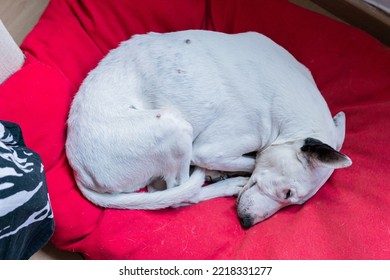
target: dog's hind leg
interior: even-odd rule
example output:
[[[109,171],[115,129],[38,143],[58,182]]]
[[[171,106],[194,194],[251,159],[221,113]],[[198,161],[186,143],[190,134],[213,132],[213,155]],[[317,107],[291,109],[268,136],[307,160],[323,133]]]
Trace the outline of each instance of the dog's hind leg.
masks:
[[[138,110],[132,112],[131,124],[123,123],[118,133],[110,133],[105,137],[110,137],[103,148],[112,153],[92,154],[96,157],[93,162],[111,162],[109,166],[103,164],[97,165],[102,168],[110,168],[111,177],[101,177],[108,173],[101,169],[94,169],[94,178],[100,179],[92,182],[99,182],[99,188],[95,188],[94,184],[87,185],[85,180],[79,180],[78,184],[82,192],[89,200],[97,205],[104,207],[124,209],[161,209],[187,201],[197,194],[204,182],[205,173],[202,168],[197,167],[189,177],[189,170],[192,151],[192,126],[182,118],[180,114],[174,110],[169,109],[155,110]],[[167,190],[150,193],[146,192],[138,193],[133,193],[152,181],[160,178],[166,182]],[[117,138],[117,135],[125,136]],[[110,186],[109,190],[106,186]]]
[[[165,124],[164,128],[166,132],[161,144],[164,146],[163,152],[158,158],[158,165],[164,167],[169,167],[160,175],[165,182],[167,190],[180,185],[186,182],[189,178],[190,165],[192,153],[192,128],[191,124],[184,120],[181,116],[179,112],[171,109],[165,109],[158,116]]]

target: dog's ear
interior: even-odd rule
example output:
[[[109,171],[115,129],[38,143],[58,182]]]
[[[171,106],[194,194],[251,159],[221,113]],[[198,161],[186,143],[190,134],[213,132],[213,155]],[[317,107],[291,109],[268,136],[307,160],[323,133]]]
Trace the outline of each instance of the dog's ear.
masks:
[[[304,144],[301,148],[299,154],[300,157],[304,157],[311,165],[317,167],[316,166],[336,169],[337,168],[342,168],[350,166],[352,163],[351,159],[347,156],[341,153],[334,149],[330,146],[324,143],[319,140],[312,138],[308,138],[304,140]]]
[[[339,112],[339,113],[335,115],[333,119],[336,129],[337,137],[336,150],[339,151],[340,151],[341,148],[344,141],[345,136],[346,118],[344,112]]]

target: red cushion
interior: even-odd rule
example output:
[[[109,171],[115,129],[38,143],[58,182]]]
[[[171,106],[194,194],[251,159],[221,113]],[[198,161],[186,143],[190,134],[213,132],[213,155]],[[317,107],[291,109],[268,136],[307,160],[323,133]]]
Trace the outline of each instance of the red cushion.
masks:
[[[22,48],[26,53],[27,61],[22,69],[0,86],[0,118],[19,123],[24,131],[26,144],[41,155],[46,169],[48,184],[56,225],[53,243],[60,248],[80,252],[89,259],[390,259],[390,205],[389,180],[390,150],[387,142],[390,137],[390,50],[364,32],[295,6],[285,0],[177,0],[165,1],[143,0],[118,0],[106,1],[84,0],[52,0],[39,22],[23,43]],[[206,29],[232,33],[252,30],[265,34],[287,49],[299,60],[310,68],[319,87],[334,114],[342,110],[347,114],[347,133],[343,151],[353,159],[353,166],[347,169],[337,170],[320,191],[304,205],[288,207],[267,220],[246,231],[241,228],[236,215],[234,198],[219,198],[188,207],[155,211],[140,211],[101,209],[88,202],[78,191],[65,155],[66,120],[71,100],[85,76],[109,50],[132,35],[152,31],[165,32],[186,29]]]

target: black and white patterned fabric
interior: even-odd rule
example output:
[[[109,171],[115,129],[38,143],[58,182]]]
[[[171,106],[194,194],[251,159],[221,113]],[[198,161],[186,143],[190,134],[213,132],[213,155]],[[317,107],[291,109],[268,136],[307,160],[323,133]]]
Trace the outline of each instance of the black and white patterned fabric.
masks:
[[[20,127],[13,123],[0,121],[0,259],[28,259],[44,245],[47,243],[54,231],[54,221],[47,189],[44,169],[39,155],[26,147],[23,138]]]

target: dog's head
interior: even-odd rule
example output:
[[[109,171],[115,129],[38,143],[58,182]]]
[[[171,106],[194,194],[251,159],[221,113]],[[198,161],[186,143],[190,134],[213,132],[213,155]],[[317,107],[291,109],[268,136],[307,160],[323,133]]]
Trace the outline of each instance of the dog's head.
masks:
[[[314,138],[309,138],[276,145],[272,145],[266,149],[258,153],[256,160],[256,167],[251,177],[239,195],[237,201],[237,211],[242,227],[246,229],[266,219],[285,206],[296,204],[302,204],[315,194],[331,175],[334,169],[347,167],[351,165],[352,161],[345,155],[339,152],[344,140],[345,130],[345,117],[344,113],[338,113],[334,119],[337,135],[336,143],[332,143],[334,148]]]

